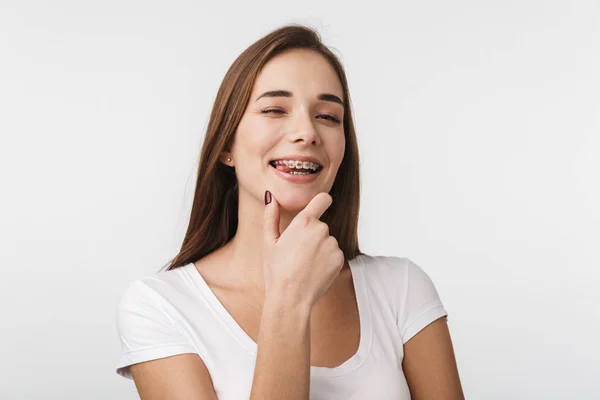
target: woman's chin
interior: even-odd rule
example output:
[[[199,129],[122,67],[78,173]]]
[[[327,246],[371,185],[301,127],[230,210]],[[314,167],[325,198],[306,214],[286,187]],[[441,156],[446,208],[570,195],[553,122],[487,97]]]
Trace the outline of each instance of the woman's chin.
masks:
[[[285,197],[277,200],[282,211],[293,213],[297,213],[301,211],[309,204],[313,197],[307,196],[303,196],[299,197],[291,198]]]

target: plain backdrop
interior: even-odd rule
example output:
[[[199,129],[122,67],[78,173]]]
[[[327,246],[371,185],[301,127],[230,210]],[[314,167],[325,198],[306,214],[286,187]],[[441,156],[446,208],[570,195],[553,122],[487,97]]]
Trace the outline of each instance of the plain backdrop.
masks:
[[[343,60],[348,76],[360,150],[362,184],[359,235],[361,249],[368,254],[408,257],[430,274],[449,313],[449,323],[463,388],[468,399],[600,399],[600,291],[600,5],[598,1],[505,1],[287,2],[114,1],[1,1],[0,12],[0,399],[137,399],[134,384],[114,373],[120,350],[114,318],[117,302],[131,280],[156,273],[179,250],[189,214],[199,153],[214,98],[226,70],[245,48],[265,34],[286,23],[303,23],[318,29],[325,43]]]

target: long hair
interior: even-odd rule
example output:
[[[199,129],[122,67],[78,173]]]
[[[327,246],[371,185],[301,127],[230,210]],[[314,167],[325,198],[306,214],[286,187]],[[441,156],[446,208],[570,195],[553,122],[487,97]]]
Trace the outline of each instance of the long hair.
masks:
[[[289,49],[310,49],[322,55],[333,67],[341,83],[346,107],[343,121],[346,149],[330,193],[334,203],[321,215],[321,220],[327,224],[331,236],[335,237],[347,261],[361,254],[358,244],[358,225],[360,194],[358,146],[352,117],[350,97],[345,71],[340,61],[321,41],[319,33],[312,28],[297,24],[290,24],[274,30],[251,45],[235,60],[227,72],[220,86],[213,106],[200,156],[196,185],[189,223],[180,251],[168,264],[167,271],[183,266],[198,260],[226,244],[236,233],[238,222],[238,198],[237,181],[234,170],[220,162],[221,153],[229,150],[239,123],[248,104],[256,78],[265,64],[275,56]]]

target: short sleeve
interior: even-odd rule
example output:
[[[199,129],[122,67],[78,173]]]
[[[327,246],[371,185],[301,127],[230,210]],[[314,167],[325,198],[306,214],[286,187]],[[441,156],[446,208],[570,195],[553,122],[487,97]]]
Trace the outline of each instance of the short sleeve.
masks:
[[[166,300],[141,280],[132,281],[120,300],[116,314],[116,324],[121,346],[121,352],[116,371],[119,375],[132,380],[129,366],[133,364],[180,354],[196,352],[190,341],[183,331],[177,324],[170,312],[169,306]]]
[[[432,322],[448,314],[441,300],[434,284],[428,274],[420,267],[409,259],[405,259],[407,264],[405,269],[404,290],[403,301],[401,300],[398,317],[398,327],[401,333],[403,344],[407,342],[415,335]]]

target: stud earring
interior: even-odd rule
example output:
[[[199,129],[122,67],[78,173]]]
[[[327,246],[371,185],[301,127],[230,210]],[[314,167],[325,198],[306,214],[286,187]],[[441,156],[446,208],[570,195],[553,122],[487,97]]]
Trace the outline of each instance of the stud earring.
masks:
[[[228,160],[230,163],[231,159],[232,158],[227,158],[227,162]]]

